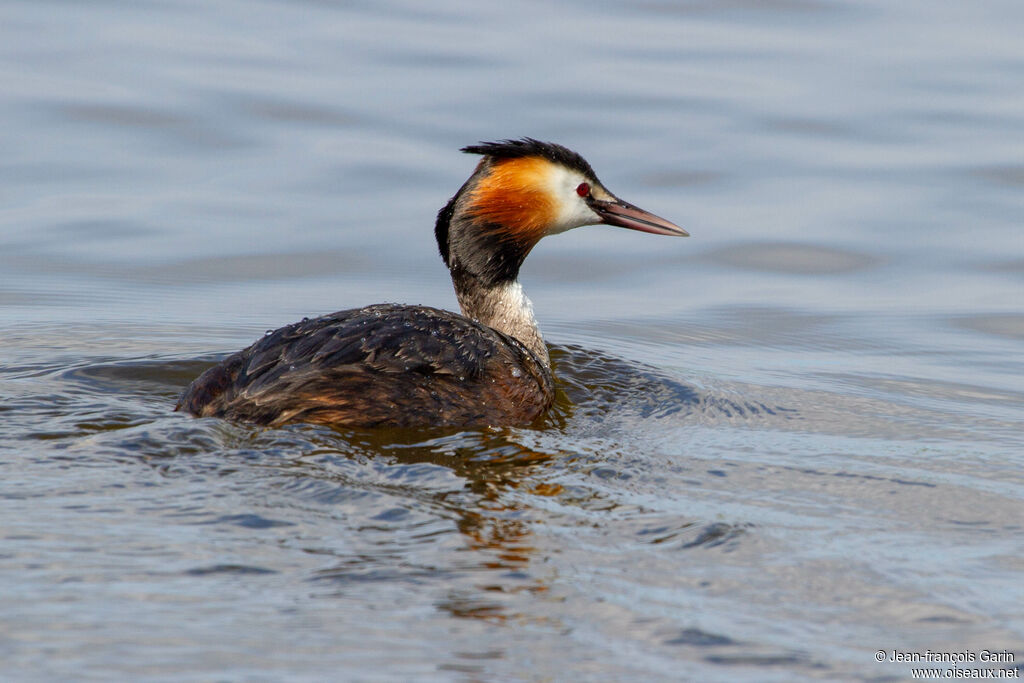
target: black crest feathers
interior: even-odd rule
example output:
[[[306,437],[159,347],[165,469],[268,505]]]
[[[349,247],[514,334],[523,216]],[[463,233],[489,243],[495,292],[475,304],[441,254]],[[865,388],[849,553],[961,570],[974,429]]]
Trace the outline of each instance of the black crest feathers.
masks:
[[[596,179],[596,175],[588,162],[579,154],[559,144],[541,141],[527,137],[516,140],[509,139],[493,142],[483,142],[462,148],[462,152],[501,158],[543,157],[551,161],[579,171],[590,178]]]

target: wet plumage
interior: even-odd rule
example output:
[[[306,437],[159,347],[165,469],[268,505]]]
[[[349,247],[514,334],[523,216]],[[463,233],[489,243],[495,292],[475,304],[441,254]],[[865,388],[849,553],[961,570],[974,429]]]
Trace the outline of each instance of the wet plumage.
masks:
[[[435,229],[439,251],[450,271],[463,316],[430,307],[382,304],[347,310],[282,327],[203,373],[184,392],[176,408],[201,417],[214,416],[272,426],[300,422],[345,426],[522,425],[536,420],[552,405],[554,391],[548,354],[529,303],[517,280],[523,260],[542,237],[586,224],[605,223],[658,234],[686,235],[680,227],[622,201],[603,188],[587,161],[567,148],[526,138],[467,147],[463,151],[484,155],[473,174],[438,214]]]
[[[529,422],[544,412],[554,399],[551,376],[540,360],[515,339],[455,313],[427,307],[382,304],[335,313],[280,328],[202,374],[184,396],[179,408],[200,416],[216,416],[274,426],[290,422],[367,426],[474,425],[503,424],[509,415],[517,415],[517,422]]]

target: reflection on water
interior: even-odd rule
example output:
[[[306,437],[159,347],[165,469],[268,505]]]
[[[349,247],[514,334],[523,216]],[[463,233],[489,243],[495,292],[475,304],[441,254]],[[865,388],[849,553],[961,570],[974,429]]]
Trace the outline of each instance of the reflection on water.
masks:
[[[875,651],[1024,651],[1021,601],[1024,424],[1021,200],[1024,54],[1019,3],[691,3],[519,5],[184,2],[100,2],[11,2],[0,25],[0,73],[4,74],[0,222],[0,568],[6,589],[0,618],[0,671],[7,680],[384,678],[390,680],[903,680],[909,667],[874,662]],[[615,191],[690,230],[689,241],[661,240],[601,226],[546,239],[528,259],[522,278],[550,343],[558,382],[555,409],[533,429],[366,431],[304,426],[268,430],[172,413],[178,392],[204,369],[274,327],[330,311],[384,301],[456,306],[432,237],[433,217],[476,163],[455,150],[471,142],[523,135],[558,141],[583,152]]]

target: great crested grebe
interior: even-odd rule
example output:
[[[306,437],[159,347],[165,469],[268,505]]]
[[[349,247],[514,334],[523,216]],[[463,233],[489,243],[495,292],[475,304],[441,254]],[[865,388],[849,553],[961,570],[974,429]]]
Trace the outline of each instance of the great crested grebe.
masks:
[[[448,267],[463,315],[424,306],[381,304],[338,312],[280,328],[201,374],[183,393],[176,408],[198,416],[214,416],[272,426],[295,422],[367,427],[524,425],[534,421],[551,406],[555,391],[548,353],[530,305],[518,281],[519,270],[529,252],[542,237],[585,225],[603,223],[661,235],[687,236],[686,230],[622,200],[605,189],[586,160],[561,145],[525,138],[467,146],[461,151],[483,156],[473,173],[438,214],[435,229],[440,254]]]

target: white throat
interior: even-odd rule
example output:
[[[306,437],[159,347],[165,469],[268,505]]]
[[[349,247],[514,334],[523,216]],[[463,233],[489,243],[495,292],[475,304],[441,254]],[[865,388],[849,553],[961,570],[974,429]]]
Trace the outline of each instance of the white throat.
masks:
[[[550,366],[548,352],[534,315],[532,304],[523,291],[522,287],[517,280],[492,287],[456,292],[463,315],[515,338],[534,353],[546,366]]]

